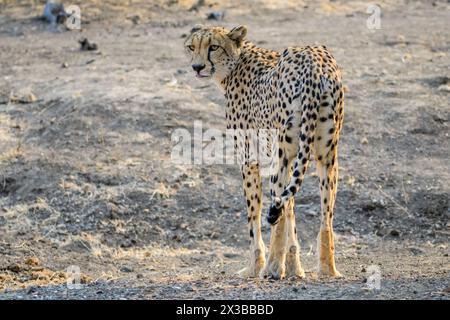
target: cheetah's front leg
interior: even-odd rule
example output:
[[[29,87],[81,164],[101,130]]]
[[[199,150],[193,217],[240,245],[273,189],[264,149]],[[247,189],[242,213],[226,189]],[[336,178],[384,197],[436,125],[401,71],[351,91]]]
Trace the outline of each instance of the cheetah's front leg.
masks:
[[[270,248],[267,266],[263,271],[260,276],[265,278],[267,276],[274,279],[281,279],[285,277],[286,273],[286,262],[288,269],[288,275],[297,275],[302,277],[304,273],[301,267],[299,257],[299,247],[296,233],[295,232],[295,218],[293,210],[293,202],[287,202],[280,210],[275,212],[269,211],[268,222],[272,225],[271,230]],[[275,149],[275,156],[279,157],[282,164],[277,161],[273,161],[272,166],[273,173],[275,171],[274,167],[278,169],[276,173],[272,175],[270,180],[271,184],[271,195],[272,199],[279,198],[286,184],[289,180],[291,172],[290,168],[290,164],[292,157],[286,148]]]
[[[265,265],[265,247],[262,239],[261,230],[262,191],[259,164],[242,165],[242,171],[244,192],[246,200],[247,210],[247,217],[250,240],[250,258],[249,265],[244,269],[240,271],[241,275],[249,277],[257,277]]]
[[[268,262],[265,269],[260,276],[263,277],[267,276],[274,279],[283,279],[286,275],[289,277],[294,276],[300,278],[304,278],[305,274],[300,261],[300,246],[297,239],[296,224],[294,210],[294,198],[285,203],[277,215],[272,215],[269,211],[268,222],[272,224],[271,233],[270,248]],[[291,176],[290,163],[285,160],[278,173],[271,177],[271,194],[274,199],[280,196]],[[280,154],[285,154],[285,151],[281,151]]]
[[[286,214],[281,214],[281,216],[275,225],[271,225],[270,245],[269,252],[268,261],[265,268],[261,271],[260,276],[262,278],[268,277],[272,279],[282,279],[285,277],[286,269]]]

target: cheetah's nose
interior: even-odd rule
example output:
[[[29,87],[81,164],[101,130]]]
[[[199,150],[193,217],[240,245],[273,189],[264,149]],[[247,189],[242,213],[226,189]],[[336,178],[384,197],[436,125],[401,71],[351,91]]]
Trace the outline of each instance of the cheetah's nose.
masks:
[[[193,70],[199,73],[199,72],[205,68],[205,65],[203,64],[193,64],[192,66]]]

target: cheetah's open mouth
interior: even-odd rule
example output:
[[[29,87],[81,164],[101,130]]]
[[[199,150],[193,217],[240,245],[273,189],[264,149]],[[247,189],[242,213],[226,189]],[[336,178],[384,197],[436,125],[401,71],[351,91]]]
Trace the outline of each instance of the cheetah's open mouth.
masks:
[[[210,78],[212,74],[211,73],[207,73],[197,72],[196,75],[197,78]]]

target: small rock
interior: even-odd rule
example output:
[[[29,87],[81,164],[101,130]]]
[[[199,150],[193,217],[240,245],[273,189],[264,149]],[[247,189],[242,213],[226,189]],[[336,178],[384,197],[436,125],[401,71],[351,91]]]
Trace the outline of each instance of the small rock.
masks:
[[[406,41],[405,36],[400,34],[400,35],[397,36],[397,41],[403,43],[407,42]]]
[[[219,11],[215,11],[207,14],[207,20],[217,20],[215,21],[223,20],[225,16],[225,12],[224,11],[218,12]]]
[[[406,53],[402,58],[402,62],[405,63],[412,59],[412,55],[408,53]]]
[[[127,17],[127,19],[131,20],[134,25],[138,25],[139,24],[141,19],[139,15],[134,15],[130,17]]]
[[[213,239],[218,239],[219,236],[218,235],[216,232],[212,231],[213,232],[207,232],[205,235],[210,238]]]
[[[36,266],[40,265],[40,262],[38,258],[36,257],[31,257],[29,258],[25,261],[25,265],[26,264],[30,266]]]
[[[364,211],[373,211],[377,209],[383,209],[385,208],[385,204],[382,200],[372,199],[371,201],[362,205],[361,208]]]
[[[375,235],[380,236],[378,237],[383,237],[385,235],[383,231],[381,230],[376,230]]]
[[[318,215],[318,211],[320,211],[315,209],[316,208],[309,207],[304,210],[304,214],[308,216],[314,217]]]
[[[90,41],[86,38],[82,38],[84,39],[79,40],[81,47],[80,49],[83,51],[93,51],[98,50],[98,48],[97,44],[89,42]]]
[[[172,236],[172,240],[176,241],[177,242],[181,242],[181,240],[182,240],[180,235],[176,234],[177,235]]]
[[[346,184],[350,186],[351,187],[353,187],[356,181],[356,178],[353,176],[347,176],[345,180]]]
[[[11,264],[13,265],[9,265],[7,268],[7,270],[17,273],[18,273],[23,269],[19,266],[21,265],[15,264]]]
[[[182,69],[177,69],[176,73],[179,74],[185,74],[188,72],[186,70]]]
[[[15,103],[20,103],[24,104],[36,102],[37,100],[36,96],[31,92],[25,92],[27,93],[22,93],[17,95],[13,95],[9,97],[10,102]]]
[[[144,276],[143,274],[137,274],[136,277],[137,279],[141,279],[145,277]]]
[[[129,273],[133,272],[135,270],[131,267],[127,266],[122,266],[124,267],[121,267],[120,271],[122,272]]]
[[[188,224],[186,223],[181,223],[179,226],[180,229],[186,230],[188,228]]]
[[[29,295],[36,292],[36,288],[35,286],[32,286],[28,287],[26,294],[27,292],[27,295]]]
[[[80,283],[83,284],[87,284],[91,282],[92,282],[93,279],[90,276],[83,274],[80,277]]]
[[[194,5],[193,4],[189,10],[190,11],[196,11],[201,7],[205,5],[205,0],[198,0]]]
[[[63,62],[62,64],[62,68],[68,68],[69,66],[67,62]]]
[[[424,253],[424,251],[420,249],[415,247],[413,247],[409,248],[409,249],[413,255],[419,255]]]
[[[50,23],[53,24],[64,24],[67,19],[68,15],[65,10],[63,4],[57,3],[52,2],[54,1],[47,1],[47,3],[44,8],[43,17],[45,19]]]
[[[23,100],[24,103],[33,103],[33,102],[37,101],[37,99],[35,95],[31,92],[25,96]]]
[[[92,250],[90,243],[81,239],[74,239],[69,243],[61,247],[64,250],[80,253],[91,252]]]
[[[438,91],[446,92],[450,92],[450,85],[441,85],[438,87]]]

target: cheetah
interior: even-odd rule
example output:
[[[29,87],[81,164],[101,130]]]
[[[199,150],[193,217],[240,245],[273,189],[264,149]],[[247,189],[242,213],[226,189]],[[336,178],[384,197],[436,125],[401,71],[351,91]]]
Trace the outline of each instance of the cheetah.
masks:
[[[299,191],[311,157],[315,159],[319,181],[321,204],[321,224],[317,239],[318,275],[333,277],[341,277],[335,265],[334,250],[333,217],[338,181],[338,168],[337,147],[343,121],[344,95],[340,69],[330,52],[325,46],[290,47],[281,52],[260,48],[246,40],[247,28],[243,25],[229,30],[224,27],[196,25],[187,37],[184,44],[197,78],[213,80],[224,94],[226,101],[225,110],[227,129],[242,129],[243,137],[234,136],[234,147],[242,156],[241,168],[250,240],[250,262],[242,272],[243,276],[279,279],[290,277],[304,278],[305,274],[300,261],[300,251],[294,213],[294,195]],[[271,230],[269,251],[266,263],[266,251],[261,232],[262,190],[260,163],[248,157],[249,139],[246,130],[276,129],[277,135],[267,137],[267,143],[278,146],[271,153],[273,167],[270,176],[270,192],[271,202],[267,217]]]

